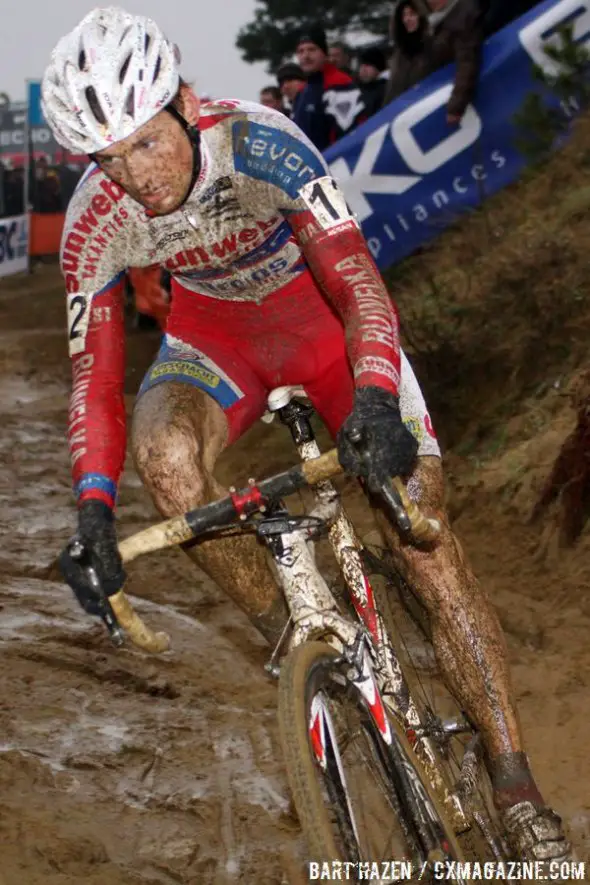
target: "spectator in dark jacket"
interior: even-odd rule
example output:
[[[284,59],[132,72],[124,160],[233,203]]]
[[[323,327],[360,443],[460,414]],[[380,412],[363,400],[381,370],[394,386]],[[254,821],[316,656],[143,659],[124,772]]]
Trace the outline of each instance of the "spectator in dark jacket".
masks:
[[[277,80],[283,97],[288,102],[291,109],[290,117],[293,118],[300,98],[307,84],[307,79],[302,69],[296,63],[286,63],[277,70]]]
[[[400,0],[393,11],[390,28],[390,34],[395,44],[391,65],[391,73],[385,99],[386,103],[402,93],[442,66],[454,61],[456,65],[454,84],[447,108],[447,119],[450,124],[457,124],[461,119],[468,105],[474,99],[481,63],[481,47],[483,39],[480,10],[476,0],[428,0],[428,6],[418,0]]]
[[[379,49],[375,47],[370,47],[360,52],[359,58],[359,67],[358,76],[365,105],[369,116],[377,112],[383,106],[387,85],[387,65],[385,54]]]
[[[305,90],[301,93],[293,119],[320,151],[324,150],[355,127],[367,117],[360,89],[348,75],[340,71],[328,61],[328,50],[325,32],[319,28],[309,30],[301,37],[297,46],[297,56],[299,64],[308,79]]]

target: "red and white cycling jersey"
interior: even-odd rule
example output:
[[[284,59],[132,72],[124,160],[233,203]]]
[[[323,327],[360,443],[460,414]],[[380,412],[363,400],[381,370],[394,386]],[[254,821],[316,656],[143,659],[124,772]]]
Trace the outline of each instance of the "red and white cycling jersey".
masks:
[[[67,293],[69,349],[73,360],[73,389],[70,411],[70,444],[75,488],[79,501],[92,496],[113,503],[125,453],[125,415],[123,402],[124,346],[122,279],[127,268],[161,264],[173,274],[172,305],[164,347],[143,388],[176,377],[206,389],[227,411],[232,439],[245,428],[255,412],[244,408],[249,390],[242,377],[252,370],[262,390],[296,375],[306,349],[308,364],[300,370],[308,376],[332,368],[338,358],[356,386],[377,384],[397,394],[401,382],[397,316],[357,226],[321,155],[288,117],[253,103],[223,100],[203,107],[200,119],[202,166],[193,190],[182,208],[166,216],[153,217],[96,167],[90,167],[70,202],[62,241],[61,262]],[[284,343],[296,325],[303,350]],[[334,350],[334,359],[309,357],[323,348]],[[225,363],[233,361],[232,378]],[[266,349],[268,359],[254,355]],[[208,353],[208,342],[218,358]]]

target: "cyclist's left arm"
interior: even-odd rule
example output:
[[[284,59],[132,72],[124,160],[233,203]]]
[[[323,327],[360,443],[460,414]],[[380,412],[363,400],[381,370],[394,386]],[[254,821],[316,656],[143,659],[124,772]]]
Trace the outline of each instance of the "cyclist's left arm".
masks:
[[[324,159],[299,128],[285,117],[267,114],[262,121],[250,118],[245,132],[243,123],[235,124],[234,139],[236,169],[257,180],[254,192],[265,201],[265,208],[275,209],[285,217],[317,283],[344,323],[349,357],[353,369],[356,387],[378,386],[398,395],[400,380],[399,326],[397,312],[369,251],[364,237]]]
[[[397,311],[371,255],[358,223],[351,215],[342,192],[333,178],[326,172],[303,187],[299,199],[305,205],[292,208],[286,215],[313,276],[327,299],[339,314],[344,324],[349,358],[352,366],[356,387],[375,386],[384,388],[397,395],[399,391],[400,374],[399,324]]]

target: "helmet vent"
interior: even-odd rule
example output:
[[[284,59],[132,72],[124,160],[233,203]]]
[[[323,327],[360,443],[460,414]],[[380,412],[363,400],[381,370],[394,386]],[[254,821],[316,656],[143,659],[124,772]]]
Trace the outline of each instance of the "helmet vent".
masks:
[[[97,122],[103,125],[107,122],[101,107],[94,87],[90,86],[85,89],[85,95],[89,106]]]

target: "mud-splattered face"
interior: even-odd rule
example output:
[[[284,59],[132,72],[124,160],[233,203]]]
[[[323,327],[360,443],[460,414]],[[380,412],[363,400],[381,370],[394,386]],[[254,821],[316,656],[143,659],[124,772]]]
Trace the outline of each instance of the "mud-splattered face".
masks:
[[[141,127],[137,132],[97,154],[95,158],[103,170],[110,178],[123,187],[132,198],[157,215],[163,215],[175,211],[185,199],[191,182],[193,170],[193,148],[188,136],[177,119],[166,111],[162,111]]]

